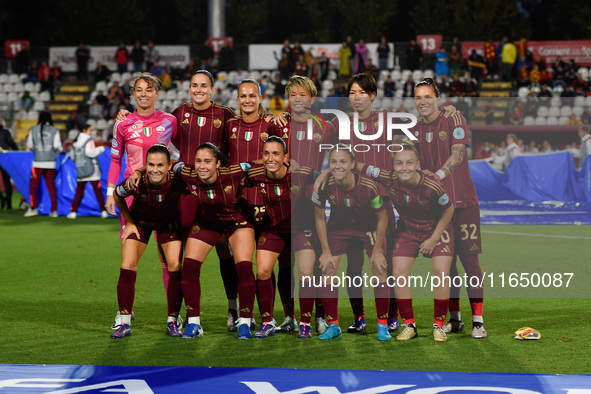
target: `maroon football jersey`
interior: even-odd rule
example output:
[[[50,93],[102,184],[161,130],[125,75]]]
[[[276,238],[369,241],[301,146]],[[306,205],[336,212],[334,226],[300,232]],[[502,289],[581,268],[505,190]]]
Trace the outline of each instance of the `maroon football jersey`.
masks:
[[[218,170],[218,176],[215,182],[209,185],[205,183],[199,178],[194,166],[189,165],[185,165],[181,171],[182,178],[188,187],[192,194],[196,196],[202,209],[202,214],[196,218],[199,223],[207,224],[217,227],[223,227],[229,224],[241,223],[247,221],[246,217],[244,213],[247,206],[241,196],[241,181],[245,178],[245,173],[240,165],[231,165],[227,167],[220,167]]]
[[[202,144],[209,141],[219,147],[222,152],[225,152],[226,146],[224,139],[224,128],[227,121],[235,116],[234,112],[231,108],[212,103],[210,107],[204,110],[197,110],[192,105],[184,104],[174,110],[173,114],[176,118],[178,123],[176,136],[172,140],[173,145],[179,150],[180,154],[179,160],[185,163],[194,163],[196,150]]]
[[[363,231],[375,231],[377,224],[376,212],[385,209],[385,205],[383,200],[374,181],[362,175],[355,174],[355,186],[350,190],[346,191],[341,189],[335,182],[334,177],[330,176],[324,189],[313,195],[312,199],[313,203],[320,207],[324,207],[327,199],[330,205],[330,218],[326,228],[331,229],[340,229],[348,227]]]
[[[253,187],[257,188],[264,201],[266,213],[264,224],[267,228],[278,231],[282,233],[290,233],[296,223],[299,224],[298,228],[309,228],[314,222],[314,216],[313,209],[308,200],[304,201],[300,198],[302,194],[306,192],[306,186],[314,182],[313,169],[303,166],[292,172],[288,172],[281,180],[274,180],[269,178],[263,165],[251,168],[248,172],[248,183]],[[292,221],[292,212],[296,213]]]
[[[136,189],[130,190],[125,187],[125,181],[116,187],[116,193],[123,198],[134,196],[130,210],[131,215],[136,225],[158,227],[178,220],[179,216],[177,206],[180,194],[185,188],[185,184],[179,176],[169,172],[167,182],[163,185],[159,187],[152,185],[148,180],[148,175],[144,174],[140,179]]]
[[[470,145],[465,118],[460,113],[445,119],[442,112],[433,122],[427,124],[423,118],[419,118],[416,126],[410,130],[419,139],[418,146],[421,162],[421,167],[434,173],[441,168],[450,156],[452,146],[457,144]],[[452,202],[456,208],[468,207],[478,204],[478,199],[469,168],[467,155],[466,155],[460,165],[449,175],[442,180]]]
[[[282,136],[282,128],[264,120],[263,116],[254,122],[248,124],[240,117],[236,117],[228,121],[225,126],[225,139],[228,143],[228,148],[227,152],[230,164],[246,163],[262,158],[262,154],[264,142],[271,135]],[[251,205],[263,205],[263,200],[256,188],[248,188],[244,190],[244,197]]]
[[[414,188],[410,188],[406,186],[398,179],[397,174],[392,171],[381,170],[375,179],[377,182],[382,184],[387,188],[390,198],[399,214],[400,218],[397,224],[397,231],[428,233],[432,233],[444,210],[451,206],[451,202],[445,190],[443,183],[435,177],[419,172],[420,178],[418,185]]]
[[[320,125],[314,120],[312,120],[312,136],[308,136],[308,123],[291,120],[288,134],[284,133],[282,136],[288,145],[289,149],[289,156],[303,166],[309,167],[317,171],[321,172],[324,158],[328,149],[320,150],[321,144],[330,145],[335,145],[338,141],[337,132],[332,122]]]

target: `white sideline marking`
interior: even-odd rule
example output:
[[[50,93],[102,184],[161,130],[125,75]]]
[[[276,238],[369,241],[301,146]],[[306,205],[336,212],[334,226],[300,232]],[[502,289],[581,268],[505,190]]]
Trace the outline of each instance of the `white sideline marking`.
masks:
[[[558,235],[533,234],[524,233],[510,232],[495,231],[487,230],[480,230],[484,233],[498,234],[509,235],[518,235],[527,236],[538,237],[555,238],[578,239],[591,240],[591,237],[574,236]]]

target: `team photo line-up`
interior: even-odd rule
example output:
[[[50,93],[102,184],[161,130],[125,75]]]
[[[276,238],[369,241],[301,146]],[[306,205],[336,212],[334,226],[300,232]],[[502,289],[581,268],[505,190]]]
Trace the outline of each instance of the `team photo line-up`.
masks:
[[[467,275],[483,281],[478,256],[481,252],[479,204],[465,155],[469,141],[465,118],[451,106],[439,110],[440,94],[436,84],[428,78],[415,86],[414,99],[419,118],[410,131],[415,139],[399,139],[395,153],[385,149],[354,152],[353,146],[366,142],[363,134],[376,135],[385,111],[372,110],[371,105],[377,94],[377,82],[369,74],[355,74],[348,82],[351,122],[356,129],[348,141],[339,141],[338,121],[310,122],[318,92],[314,83],[305,76],[291,76],[286,89],[291,111],[274,116],[265,113],[259,83],[253,79],[244,79],[238,87],[239,113],[211,101],[214,81],[209,71],[199,70],[192,76],[189,91],[192,100],[169,113],[154,109],[162,82],[148,73],[138,73],[129,85],[137,108],[131,113],[121,109],[114,126],[105,211],[114,216],[120,210],[121,267],[117,287],[118,308],[111,337],[117,339],[131,335],[137,266],[153,231],[156,240],[168,305],[167,335],[187,338],[202,337],[200,270],[210,251],[215,247],[228,303],[227,329],[238,332],[238,339],[265,338],[278,332],[298,332],[298,338],[312,338],[311,320],[315,309],[317,339],[326,340],[341,337],[338,312],[338,289],[331,285],[343,255],[347,254],[346,276],[363,277],[364,251],[370,261],[377,318],[377,339],[382,341],[391,340],[391,333],[402,329],[395,339],[408,340],[417,337],[411,290],[406,280],[419,253],[432,259],[434,277],[457,277],[456,258],[460,260]],[[448,333],[464,331],[459,299],[460,288],[443,279],[434,289],[433,339],[446,342]],[[367,329],[362,286],[348,286],[347,293],[355,319],[346,331],[359,334]],[[472,338],[486,338],[482,314],[483,286],[467,286],[472,313]],[[295,317],[293,260],[298,265],[300,322]],[[284,322],[277,326],[273,313],[275,294],[278,290],[285,315]],[[304,278],[323,278],[327,286],[311,286]],[[262,321],[257,327],[253,314],[256,300]],[[171,144],[178,150],[178,160],[170,159]],[[183,300],[186,307],[186,322],[180,317]],[[312,124],[313,138],[302,138]],[[124,182],[116,185],[124,163]],[[318,147],[332,145],[328,153]],[[394,207],[400,216],[396,224]],[[388,281],[397,278],[395,288]],[[253,255],[257,266],[253,273]],[[277,262],[278,276],[273,273]]]

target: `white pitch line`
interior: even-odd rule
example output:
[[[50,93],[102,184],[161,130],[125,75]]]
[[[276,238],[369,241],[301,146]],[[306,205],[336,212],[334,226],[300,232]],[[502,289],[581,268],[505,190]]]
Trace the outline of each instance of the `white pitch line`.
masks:
[[[576,239],[591,240],[591,237],[574,236],[558,235],[533,234],[522,233],[512,232],[490,231],[491,230],[480,230],[484,233],[498,234],[509,235],[518,235],[525,236],[538,237],[557,238]]]

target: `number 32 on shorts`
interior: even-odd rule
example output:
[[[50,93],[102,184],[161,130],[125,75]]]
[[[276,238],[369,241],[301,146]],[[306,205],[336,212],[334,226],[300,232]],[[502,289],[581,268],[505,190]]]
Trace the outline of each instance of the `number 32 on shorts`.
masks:
[[[477,227],[475,224],[461,224],[460,226],[461,238],[462,241],[469,239],[474,240],[478,239],[478,236],[476,235]]]

